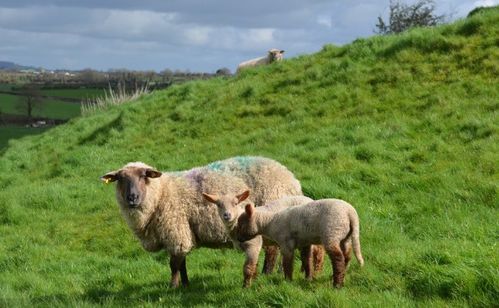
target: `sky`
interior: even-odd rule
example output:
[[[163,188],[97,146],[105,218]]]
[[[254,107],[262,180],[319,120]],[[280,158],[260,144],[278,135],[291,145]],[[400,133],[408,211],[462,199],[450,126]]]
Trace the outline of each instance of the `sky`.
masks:
[[[286,58],[317,52],[326,44],[342,45],[358,38],[373,36],[378,15],[386,19],[389,9],[389,0],[186,0],[0,0],[0,60],[50,69],[81,69],[90,68],[99,70],[120,69],[160,71],[166,69],[196,72],[214,72],[223,66],[234,72],[239,62],[264,55],[270,48],[284,49]],[[449,21],[465,17],[474,7],[498,5],[499,0],[436,0],[436,13],[450,15]],[[406,4],[414,0],[405,0]]]

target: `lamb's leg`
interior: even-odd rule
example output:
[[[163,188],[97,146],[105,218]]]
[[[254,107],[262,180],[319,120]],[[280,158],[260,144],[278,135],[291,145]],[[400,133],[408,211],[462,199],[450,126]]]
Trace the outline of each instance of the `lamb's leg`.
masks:
[[[337,288],[341,288],[343,284],[345,272],[345,259],[342,251],[340,247],[339,242],[331,245],[327,245],[326,248],[328,254],[331,260],[333,268],[333,286]]]
[[[243,272],[244,280],[243,287],[247,288],[251,286],[252,279],[256,278],[257,274],[257,266],[259,253],[261,249],[261,241],[256,241],[252,240],[251,242],[246,242],[241,245],[241,247],[244,251],[246,255],[246,259],[243,268]]]
[[[278,246],[264,246],[263,248],[265,252],[264,264],[262,273],[267,274],[271,274],[275,266],[276,261],[279,251],[279,250]]]
[[[283,267],[285,278],[286,279],[290,281],[292,280],[293,273],[294,257],[294,250],[285,250],[281,250],[283,261]]]
[[[351,238],[347,238],[343,240],[342,239],[340,246],[341,244],[341,249],[343,253],[345,260],[345,268],[348,268],[349,263],[351,259],[352,245]]]
[[[170,285],[172,288],[176,288],[179,286],[180,278],[182,278],[182,283],[185,287],[188,284],[187,273],[186,269],[185,256],[181,256],[171,255],[170,258],[171,280]]]
[[[313,272],[312,247],[310,246],[306,246],[300,250],[301,254],[302,269],[304,270],[306,279],[311,280],[313,279]]]

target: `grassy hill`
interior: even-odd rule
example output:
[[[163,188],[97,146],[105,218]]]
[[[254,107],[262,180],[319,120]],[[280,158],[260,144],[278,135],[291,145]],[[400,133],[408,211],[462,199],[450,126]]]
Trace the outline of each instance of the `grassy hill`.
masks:
[[[56,305],[61,306],[125,305],[278,306],[409,306],[421,305],[451,306],[495,306],[499,297],[498,210],[499,9],[495,9],[449,25],[431,29],[416,29],[400,35],[361,39],[342,47],[326,46],[318,53],[287,60],[279,64],[247,71],[235,78],[193,82],[159,91],[135,101],[94,115],[81,117],[39,135],[12,141],[0,158],[0,306]],[[261,155],[271,157],[287,165],[301,181],[306,194],[314,198],[337,197],[351,202],[358,210],[361,221],[361,240],[366,266],[360,269],[354,260],[348,271],[345,287],[338,291],[330,288],[330,263],[315,282],[306,282],[296,268],[295,281],[286,283],[280,274],[258,278],[251,290],[241,290],[243,254],[232,250],[196,249],[186,260],[192,284],[188,289],[172,290],[166,288],[170,273],[164,253],[152,254],[144,252],[121,218],[114,196],[114,186],[100,184],[99,176],[130,161],[144,161],[162,170],[180,170],[235,155]]]

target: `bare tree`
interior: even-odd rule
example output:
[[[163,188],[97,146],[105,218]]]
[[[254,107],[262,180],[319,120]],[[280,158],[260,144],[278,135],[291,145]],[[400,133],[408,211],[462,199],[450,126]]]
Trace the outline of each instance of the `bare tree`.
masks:
[[[376,25],[377,33],[384,34],[400,33],[413,27],[434,26],[443,23],[446,17],[445,15],[435,15],[435,0],[418,0],[414,5],[408,5],[400,2],[400,0],[390,0],[390,9],[388,25],[379,15],[378,17],[378,22]]]
[[[18,109],[25,114],[28,118],[29,122],[31,122],[33,117],[33,113],[35,110],[39,110],[43,107],[42,103],[44,102],[42,98],[41,93],[37,86],[33,84],[27,84],[19,89],[20,97],[20,104],[18,105]]]
[[[230,76],[231,74],[231,73],[230,69],[229,69],[225,67],[218,69],[215,74],[218,76]]]

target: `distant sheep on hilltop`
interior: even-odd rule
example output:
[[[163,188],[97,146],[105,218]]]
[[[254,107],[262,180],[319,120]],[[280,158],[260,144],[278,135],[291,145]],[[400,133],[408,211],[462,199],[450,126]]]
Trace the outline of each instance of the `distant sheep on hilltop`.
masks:
[[[243,62],[238,65],[236,73],[239,73],[242,69],[270,64],[277,61],[281,61],[283,58],[284,50],[274,49],[270,49],[268,52],[267,56],[257,58],[249,60]]]

